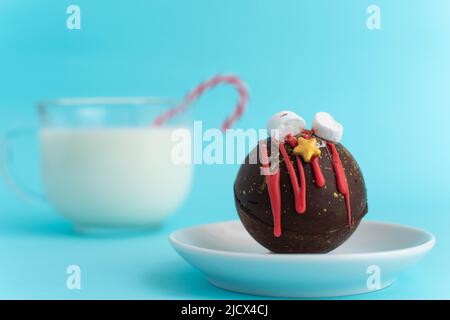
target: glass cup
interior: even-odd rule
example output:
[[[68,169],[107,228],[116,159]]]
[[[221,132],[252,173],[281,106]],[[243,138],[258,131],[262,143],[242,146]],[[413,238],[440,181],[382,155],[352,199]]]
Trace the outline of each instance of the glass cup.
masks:
[[[158,225],[170,214],[179,208],[188,194],[193,170],[191,163],[175,163],[171,157],[173,143],[172,134],[176,129],[183,128],[190,130],[190,120],[187,114],[178,115],[159,128],[151,125],[155,118],[177,105],[176,101],[159,98],[75,98],[43,102],[38,105],[39,127],[38,131],[41,160],[41,174],[43,182],[45,198],[58,212],[70,220],[79,228],[113,228],[146,227]],[[18,184],[12,176],[10,168],[14,164],[7,161],[11,148],[3,148],[3,173],[9,185],[16,190],[25,198],[37,202],[37,196]],[[22,134],[21,130],[8,132],[5,138],[6,145],[13,146],[15,136]]]

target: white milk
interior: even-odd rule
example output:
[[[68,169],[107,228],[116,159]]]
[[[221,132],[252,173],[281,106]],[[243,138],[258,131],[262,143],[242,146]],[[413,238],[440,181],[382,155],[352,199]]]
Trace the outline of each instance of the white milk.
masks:
[[[188,192],[192,174],[192,166],[184,164],[178,165],[171,162],[171,149],[174,143],[171,139],[171,128],[120,128],[118,129],[42,129],[40,133],[42,156],[42,168],[44,184],[49,200],[58,211],[81,227],[127,227],[157,224],[165,217],[179,207]]]

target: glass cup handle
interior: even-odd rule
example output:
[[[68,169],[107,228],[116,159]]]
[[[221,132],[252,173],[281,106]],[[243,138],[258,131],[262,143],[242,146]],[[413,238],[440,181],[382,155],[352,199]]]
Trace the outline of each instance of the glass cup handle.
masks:
[[[22,127],[11,129],[2,136],[0,136],[0,173],[9,189],[13,191],[21,199],[36,206],[47,206],[47,201],[45,197],[39,193],[32,190],[15,178],[11,169],[13,167],[15,150],[15,140],[19,137],[33,133],[35,133],[36,129],[32,127]]]

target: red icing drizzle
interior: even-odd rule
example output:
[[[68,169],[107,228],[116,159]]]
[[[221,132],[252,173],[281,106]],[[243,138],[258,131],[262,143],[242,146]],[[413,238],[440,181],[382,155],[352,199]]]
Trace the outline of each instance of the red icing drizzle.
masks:
[[[306,210],[306,180],[303,166],[302,161],[300,157],[296,155],[295,158],[296,156],[297,167],[299,168],[300,180],[301,203],[301,212],[299,213],[304,213]]]
[[[298,143],[297,139],[292,135],[290,134],[285,137],[285,141],[292,147],[295,148],[297,145]]]
[[[306,212],[306,190],[304,174],[300,174],[301,180],[301,185],[299,185],[296,173],[294,167],[291,162],[284,145],[284,143],[280,143],[279,148],[285,160],[285,162],[290,178],[294,194],[295,204],[296,211],[300,214]],[[299,167],[301,171],[303,171],[303,167],[300,162]]]
[[[345,198],[347,208],[348,218],[348,222],[351,227],[353,224],[352,219],[350,199],[350,194],[347,180],[345,172],[343,166],[342,162],[334,144],[332,143],[328,143],[332,153],[332,162],[336,177],[337,185],[339,191]]]
[[[312,131],[314,130],[305,130],[307,129],[303,130],[301,133],[301,136],[306,139],[310,139],[312,136],[314,132]]]
[[[326,181],[323,174],[319,164],[319,159],[318,157],[314,157],[312,160],[312,166],[315,177],[315,183],[317,187],[321,188],[325,186],[326,182]]]
[[[280,172],[278,168],[275,173],[271,174],[267,150],[267,145],[262,143],[260,146],[260,153],[263,170],[268,190],[274,223],[274,237],[281,237],[281,202],[280,179]],[[306,212],[306,180],[302,160],[298,155],[295,155],[297,166],[299,171],[300,183],[297,178],[296,172],[283,143],[278,143],[279,149],[285,160],[285,162],[290,178],[294,195],[296,211],[300,214]],[[332,162],[336,177],[338,191],[345,197],[348,215],[348,222],[351,227],[353,225],[351,212],[350,199],[350,194],[346,175],[339,155],[334,144],[327,143],[332,153]],[[316,186],[320,188],[325,186],[326,182],[317,157],[314,157],[311,162],[316,182]],[[297,139],[292,135],[287,135],[284,141],[294,148],[298,145]],[[311,139],[313,131],[304,130],[301,135],[306,139]]]
[[[280,179],[279,168],[275,173],[271,174],[270,169],[270,165],[268,157],[267,148],[266,144],[260,144],[260,155],[262,158],[263,171],[264,173],[269,195],[272,211],[274,226],[274,237],[281,237],[281,202]]]
[[[315,177],[315,183],[317,187],[321,188],[325,186],[326,185],[326,181],[323,174],[319,164],[319,159],[318,157],[314,157],[311,162],[312,164],[313,170]],[[285,139],[285,141],[291,145],[294,149],[296,147],[298,143],[297,139],[293,136],[292,135],[288,135]],[[305,130],[302,132],[302,136],[306,139],[310,139],[312,135],[312,131]],[[301,163],[300,157],[296,156],[299,159],[296,161]],[[301,169],[303,172],[303,167]]]

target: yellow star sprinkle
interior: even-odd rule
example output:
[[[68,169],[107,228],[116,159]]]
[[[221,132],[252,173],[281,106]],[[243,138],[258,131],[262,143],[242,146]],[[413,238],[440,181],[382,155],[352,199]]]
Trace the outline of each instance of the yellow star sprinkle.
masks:
[[[298,138],[298,144],[293,150],[294,154],[302,156],[303,160],[308,163],[312,160],[313,157],[318,157],[322,154],[320,150],[317,146],[317,141],[315,138],[305,139],[303,137],[299,137],[301,138]]]

